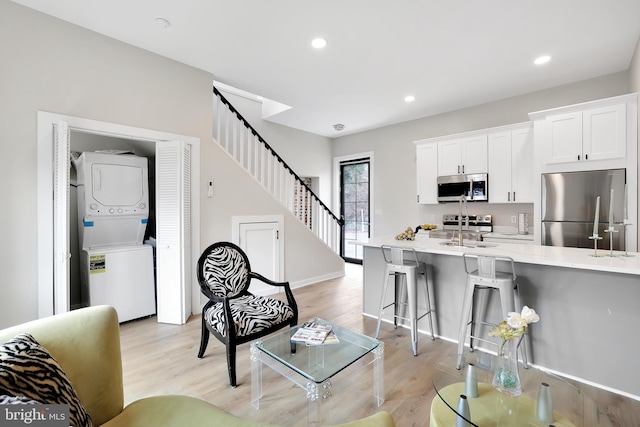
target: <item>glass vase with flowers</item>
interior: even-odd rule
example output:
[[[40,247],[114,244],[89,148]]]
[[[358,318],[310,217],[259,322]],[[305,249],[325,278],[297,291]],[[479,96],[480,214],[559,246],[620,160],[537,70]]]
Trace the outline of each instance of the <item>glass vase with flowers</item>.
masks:
[[[492,384],[495,389],[502,393],[513,396],[521,395],[522,391],[518,370],[518,362],[517,353],[518,345],[523,334],[527,332],[528,325],[539,321],[540,319],[534,310],[524,305],[521,313],[509,312],[506,320],[494,326],[488,336],[500,337],[502,340],[500,344]]]

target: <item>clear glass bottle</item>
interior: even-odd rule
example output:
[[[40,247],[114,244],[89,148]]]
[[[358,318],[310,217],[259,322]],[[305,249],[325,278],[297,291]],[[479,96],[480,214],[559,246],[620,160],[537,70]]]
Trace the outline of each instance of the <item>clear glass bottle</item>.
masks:
[[[522,392],[521,384],[518,369],[517,349],[518,340],[514,339],[509,339],[500,346],[500,350],[496,359],[495,369],[492,384],[495,389],[504,394],[512,396],[519,396]]]

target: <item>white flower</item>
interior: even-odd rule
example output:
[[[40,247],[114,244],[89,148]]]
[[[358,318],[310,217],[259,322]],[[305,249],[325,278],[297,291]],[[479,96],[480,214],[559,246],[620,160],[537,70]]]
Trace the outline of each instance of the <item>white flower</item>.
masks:
[[[521,316],[527,321],[527,324],[532,323],[539,322],[540,318],[536,312],[532,309],[527,306],[524,306],[522,310]]]
[[[534,323],[539,321],[540,319],[534,310],[526,306],[524,306],[521,313],[513,312],[508,312],[507,323],[510,327],[517,329],[519,328],[526,327],[530,323]]]

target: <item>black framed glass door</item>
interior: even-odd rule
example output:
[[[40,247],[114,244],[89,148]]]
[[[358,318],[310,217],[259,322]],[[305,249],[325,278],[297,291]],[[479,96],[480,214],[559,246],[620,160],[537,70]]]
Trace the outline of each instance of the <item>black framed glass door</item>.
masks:
[[[341,214],[344,219],[344,229],[342,247],[342,256],[347,262],[362,263],[364,247],[348,243],[351,241],[370,237],[370,158],[363,158],[340,163],[340,184]]]

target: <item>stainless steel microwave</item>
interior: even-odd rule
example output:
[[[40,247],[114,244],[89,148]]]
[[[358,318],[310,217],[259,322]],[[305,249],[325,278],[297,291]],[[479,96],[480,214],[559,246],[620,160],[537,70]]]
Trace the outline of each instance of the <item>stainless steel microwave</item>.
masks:
[[[456,202],[460,200],[460,196],[464,195],[467,201],[488,201],[488,174],[459,174],[450,176],[441,176],[437,178],[438,196],[438,202]]]

